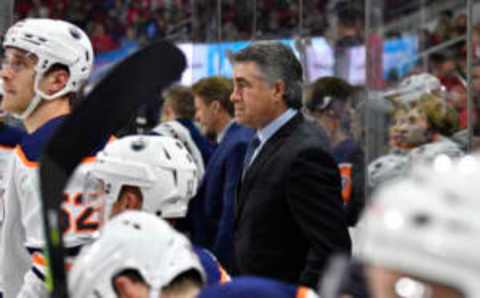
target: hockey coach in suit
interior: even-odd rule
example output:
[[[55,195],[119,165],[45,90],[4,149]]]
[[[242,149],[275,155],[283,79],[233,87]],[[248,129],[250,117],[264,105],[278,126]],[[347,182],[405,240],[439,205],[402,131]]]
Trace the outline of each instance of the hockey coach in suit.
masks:
[[[287,46],[274,42],[258,42],[232,55],[234,90],[231,96],[235,109],[235,118],[238,123],[255,129],[256,133],[247,148],[242,177],[238,183],[235,209],[234,236],[235,257],[237,273],[270,277],[289,282],[315,287],[329,256],[338,251],[350,253],[351,243],[342,207],[341,181],[337,166],[333,158],[326,150],[321,134],[313,124],[306,121],[300,111],[302,94],[302,66],[291,50]]]

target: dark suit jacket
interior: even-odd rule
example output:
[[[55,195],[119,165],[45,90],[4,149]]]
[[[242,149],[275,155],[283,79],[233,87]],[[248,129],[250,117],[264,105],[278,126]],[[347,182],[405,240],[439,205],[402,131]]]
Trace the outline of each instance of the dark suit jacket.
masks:
[[[253,135],[254,131],[234,123],[227,130],[222,140],[211,157],[206,169],[205,175],[197,195],[191,202],[189,209],[189,213],[195,213],[193,220],[193,234],[192,240],[196,243],[205,247],[211,250],[225,267],[229,268],[232,264],[234,204],[236,187],[236,183],[241,175],[243,161],[247,145]]]
[[[276,132],[267,142],[252,163],[238,187],[236,202],[234,243],[236,252],[235,260],[238,273],[265,276],[293,283],[298,283],[316,288],[319,276],[328,258],[333,252],[340,251],[350,253],[351,243],[346,224],[342,205],[341,190],[341,180],[335,160],[322,148],[324,145],[314,124],[306,121],[300,112]]]

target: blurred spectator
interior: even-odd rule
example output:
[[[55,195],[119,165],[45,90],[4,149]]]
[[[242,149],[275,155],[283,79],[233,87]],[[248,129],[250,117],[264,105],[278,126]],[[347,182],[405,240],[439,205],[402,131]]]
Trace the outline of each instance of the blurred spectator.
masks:
[[[136,36],[136,31],[134,27],[132,26],[128,26],[126,30],[126,34],[125,35],[120,41],[120,46],[123,47],[130,47],[135,46],[137,45]]]
[[[110,35],[105,31],[105,27],[103,23],[98,22],[94,24],[93,31],[91,36],[91,40],[93,45],[94,50],[96,53],[100,53],[109,51],[114,50],[117,46],[116,44]]]
[[[439,78],[442,84],[448,89],[455,85],[461,83],[458,68],[458,55],[452,50],[448,51],[444,51],[443,53],[432,56],[432,73],[435,77]]]
[[[54,1],[50,0],[48,5],[49,9],[49,17],[52,18],[57,19],[61,19],[65,17],[66,16],[67,4],[68,0],[59,1],[61,0],[56,0]]]
[[[467,96],[467,92],[466,88],[461,82],[449,88],[448,99],[453,108],[455,108],[458,114],[459,118],[459,128],[463,129],[467,128],[468,124]],[[471,113],[474,118],[472,123],[476,123],[476,117],[475,113]]]
[[[352,5],[344,4],[337,8],[338,9],[337,16],[338,20],[337,27],[337,35],[336,48],[340,48],[349,47],[360,45],[363,41],[362,30],[363,18],[362,13],[359,9]]]
[[[32,3],[33,5],[27,15],[28,17],[39,18],[48,18],[50,14],[50,12],[49,7],[44,4],[41,0],[33,0]]]
[[[474,95],[477,97],[480,96],[480,62],[478,62],[472,66],[472,82]]]
[[[466,34],[467,28],[467,18],[466,14],[463,13],[456,16],[453,23],[453,35],[456,36],[463,36]]]
[[[157,10],[150,19],[146,21],[144,30],[145,30],[146,37],[150,40],[154,40],[153,39],[165,37],[168,27],[168,20],[166,19],[166,15],[164,14],[162,10]]]
[[[480,121],[478,121],[478,118],[480,114],[480,63],[478,62],[472,66],[472,90],[473,96],[472,96],[475,107],[476,107],[474,111],[476,119],[477,119],[476,123],[474,126],[474,136],[476,136],[476,147],[477,149],[480,145],[480,139],[477,137],[480,136]]]
[[[453,15],[452,11],[448,10],[444,10],[441,14],[437,22],[437,24],[433,32],[438,40],[436,41],[448,40],[450,37],[453,31],[453,26],[452,21]]]

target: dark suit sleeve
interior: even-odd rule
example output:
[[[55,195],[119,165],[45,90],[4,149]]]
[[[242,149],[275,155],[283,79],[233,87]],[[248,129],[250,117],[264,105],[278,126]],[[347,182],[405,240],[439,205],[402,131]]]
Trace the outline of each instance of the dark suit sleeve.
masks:
[[[313,146],[301,151],[297,156],[291,166],[287,190],[287,201],[294,218],[304,236],[310,244],[305,267],[299,282],[311,287],[316,287],[320,275],[329,256],[334,252],[345,252],[350,254],[351,244],[346,224],[342,205],[341,192],[341,182],[337,166],[332,158],[319,147]]]
[[[238,142],[232,149],[225,165],[225,179],[223,189],[223,207],[213,248],[214,252],[223,265],[230,267],[230,262],[232,257],[233,243],[234,202],[235,201],[236,183],[240,178],[242,171],[242,167],[247,145],[247,142]]]

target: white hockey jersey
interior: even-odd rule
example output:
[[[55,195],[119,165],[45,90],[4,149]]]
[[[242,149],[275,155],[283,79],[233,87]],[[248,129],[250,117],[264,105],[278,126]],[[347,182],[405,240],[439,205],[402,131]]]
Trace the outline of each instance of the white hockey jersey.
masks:
[[[63,121],[64,117],[59,117],[51,120],[32,134],[25,137],[21,144],[15,148],[11,168],[11,179],[9,179],[5,194],[6,208],[4,227],[1,237],[0,256],[1,268],[4,281],[4,297],[16,297],[22,285],[25,274],[30,268],[39,279],[44,279],[46,262],[42,252],[45,244],[39,185],[38,162],[41,150],[58,126]],[[82,191],[84,187],[85,176],[95,157],[87,157],[76,170],[65,190],[64,203],[62,207],[63,218],[67,224],[67,228],[64,232],[64,242],[67,256],[74,257],[79,253],[80,246],[93,240],[98,226],[97,212],[92,206],[88,206],[83,202]],[[96,152],[92,152],[91,156],[95,156]]]
[[[24,132],[19,129],[0,123],[0,232],[1,230],[4,219],[5,213],[5,205],[4,200],[5,192],[7,181],[9,170],[10,163],[12,159],[13,154],[13,150],[15,147],[21,140],[25,134]],[[2,278],[0,275],[0,293],[3,292]],[[0,262],[0,268],[4,267]]]

